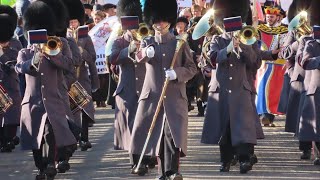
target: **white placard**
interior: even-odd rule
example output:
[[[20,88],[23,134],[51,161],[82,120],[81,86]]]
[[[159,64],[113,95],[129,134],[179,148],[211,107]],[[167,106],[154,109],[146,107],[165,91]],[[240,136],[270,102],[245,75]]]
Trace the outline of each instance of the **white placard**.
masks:
[[[294,0],[280,0],[281,6],[281,8],[285,11],[287,11],[288,10],[290,6],[293,1]]]
[[[117,5],[117,4],[119,0],[97,0],[97,4],[103,5],[109,3],[116,5]]]
[[[177,0],[177,3],[179,8],[184,7],[191,7],[192,5],[192,0]]]

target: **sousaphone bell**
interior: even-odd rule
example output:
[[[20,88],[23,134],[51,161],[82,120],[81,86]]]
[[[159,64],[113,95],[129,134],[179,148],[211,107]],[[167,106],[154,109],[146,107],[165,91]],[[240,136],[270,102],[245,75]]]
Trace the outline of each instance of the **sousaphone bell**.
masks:
[[[312,29],[308,22],[308,13],[306,11],[302,11],[292,19],[289,24],[288,29],[289,31],[296,30],[299,36],[308,35],[312,33]]]

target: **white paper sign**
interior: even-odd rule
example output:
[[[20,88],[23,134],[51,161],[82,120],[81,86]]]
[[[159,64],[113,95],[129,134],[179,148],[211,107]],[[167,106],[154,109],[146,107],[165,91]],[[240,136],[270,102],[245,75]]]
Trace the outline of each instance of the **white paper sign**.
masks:
[[[97,0],[97,3],[101,5],[107,4],[108,3],[112,4],[117,5],[117,4],[119,0]]]
[[[179,8],[182,7],[191,7],[192,5],[192,0],[177,0],[177,3]]]

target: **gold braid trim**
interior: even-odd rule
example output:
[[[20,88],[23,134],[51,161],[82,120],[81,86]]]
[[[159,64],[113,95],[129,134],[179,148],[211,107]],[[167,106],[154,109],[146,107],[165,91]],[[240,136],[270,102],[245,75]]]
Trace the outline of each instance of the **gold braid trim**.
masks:
[[[275,27],[270,27],[265,24],[261,24],[257,26],[258,30],[267,34],[275,35],[279,34],[283,34],[288,32],[288,30],[287,26],[282,25]]]

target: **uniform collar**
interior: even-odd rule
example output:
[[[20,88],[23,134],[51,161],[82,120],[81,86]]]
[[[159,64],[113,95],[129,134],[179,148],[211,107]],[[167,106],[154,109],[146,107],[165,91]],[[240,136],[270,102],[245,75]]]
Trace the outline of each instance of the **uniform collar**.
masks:
[[[169,32],[163,35],[156,34],[155,37],[155,41],[160,44],[163,44],[168,42],[173,39],[175,39],[175,36]]]

